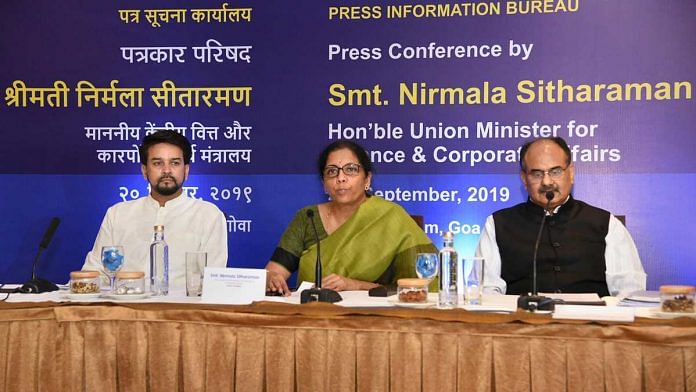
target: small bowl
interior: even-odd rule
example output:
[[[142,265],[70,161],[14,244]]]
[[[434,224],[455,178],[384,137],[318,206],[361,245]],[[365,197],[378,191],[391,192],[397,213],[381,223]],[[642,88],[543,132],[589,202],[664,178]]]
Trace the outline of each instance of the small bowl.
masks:
[[[85,271],[72,271],[70,274],[70,288],[71,294],[94,294],[100,292],[100,275],[98,271],[83,270]]]
[[[428,290],[429,280],[425,279],[407,278],[397,280],[398,287],[397,296],[399,301],[406,303],[423,303],[427,302],[428,296]]]
[[[696,312],[694,301],[696,291],[696,287],[692,286],[672,285],[664,285],[660,287],[661,312],[678,313],[692,313]]]
[[[116,273],[115,279],[116,277],[114,292],[111,294],[122,295],[140,295],[145,294],[145,285],[144,272],[140,271],[120,271]]]

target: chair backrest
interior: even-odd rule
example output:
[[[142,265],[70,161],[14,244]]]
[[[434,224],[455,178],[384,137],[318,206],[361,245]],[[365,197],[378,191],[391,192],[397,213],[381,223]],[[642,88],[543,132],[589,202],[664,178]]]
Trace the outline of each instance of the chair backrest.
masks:
[[[424,217],[421,215],[410,215],[412,219],[416,222],[421,229],[424,229]]]

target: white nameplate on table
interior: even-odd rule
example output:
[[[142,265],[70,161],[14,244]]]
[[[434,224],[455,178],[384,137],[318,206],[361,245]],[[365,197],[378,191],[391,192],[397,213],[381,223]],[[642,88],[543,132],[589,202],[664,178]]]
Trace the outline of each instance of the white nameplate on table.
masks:
[[[574,302],[598,302],[602,299],[595,293],[539,293],[540,296],[545,296],[553,299],[557,299],[565,301]]]
[[[266,269],[260,269],[220,268],[206,267],[204,273],[203,288],[201,302],[206,303],[237,304],[249,304],[254,301],[263,300],[265,295],[266,279]]]
[[[605,321],[628,322],[633,322],[635,316],[633,308],[609,306],[597,306],[575,305],[556,305],[552,317],[555,319],[567,319],[582,320]]]

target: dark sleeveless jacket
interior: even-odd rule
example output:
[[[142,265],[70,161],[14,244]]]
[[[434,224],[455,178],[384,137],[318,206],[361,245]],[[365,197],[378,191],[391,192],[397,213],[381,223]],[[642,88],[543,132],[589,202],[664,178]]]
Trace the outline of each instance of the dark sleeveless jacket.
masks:
[[[601,296],[609,295],[606,279],[605,240],[608,230],[610,214],[606,211],[592,206],[579,200],[573,200],[572,195],[554,216],[548,216],[543,232],[537,258],[537,287],[539,292],[562,292],[573,293],[594,292]],[[507,282],[507,294],[526,294],[532,291],[532,266],[534,245],[543,214],[543,208],[529,201],[493,213],[495,225],[496,239],[501,258],[501,278]]]

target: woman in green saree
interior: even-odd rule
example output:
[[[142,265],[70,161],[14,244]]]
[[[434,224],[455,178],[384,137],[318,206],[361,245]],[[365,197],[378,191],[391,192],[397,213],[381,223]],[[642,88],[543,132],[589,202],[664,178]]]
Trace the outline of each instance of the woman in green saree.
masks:
[[[315,280],[316,240],[310,219],[314,219],[320,239],[321,257],[323,274],[321,287],[338,291],[349,290],[368,290],[379,285],[394,284],[398,278],[415,277],[415,258],[417,253],[438,251],[416,223],[399,205],[371,195],[369,191],[372,178],[372,165],[365,150],[352,141],[337,141],[326,147],[319,157],[318,167],[324,188],[330,198],[329,202],[304,208],[298,211],[284,233],[267,266],[267,290],[289,295],[287,280],[293,272],[298,271],[298,282]],[[307,210],[313,211],[313,218],[308,217]]]

